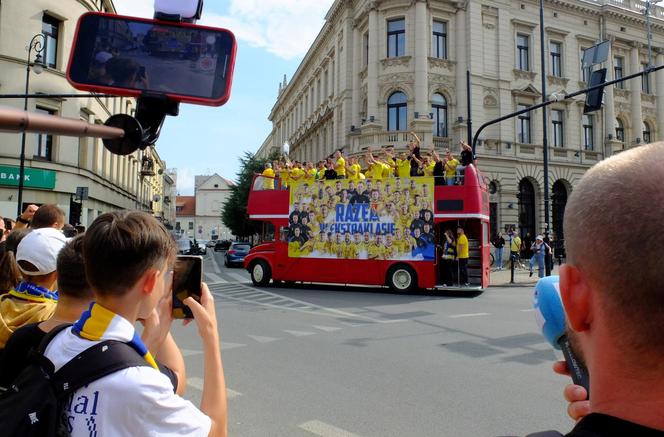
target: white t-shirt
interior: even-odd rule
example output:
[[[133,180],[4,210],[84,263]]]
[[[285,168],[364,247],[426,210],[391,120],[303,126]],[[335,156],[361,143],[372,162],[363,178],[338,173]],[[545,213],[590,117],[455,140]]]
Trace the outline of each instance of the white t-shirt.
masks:
[[[67,418],[67,426],[72,436],[114,436],[208,436],[211,426],[211,420],[190,402],[174,393],[172,384],[169,378],[154,368],[143,366],[128,368],[114,373],[95,381],[74,393],[69,404],[65,405],[65,414]],[[48,346],[45,355],[54,364],[56,371],[81,352],[98,342],[86,340],[66,329],[55,337]],[[124,335],[107,331],[102,340],[112,339],[126,341],[127,326],[123,326]],[[129,322],[123,319],[124,323],[131,326]]]

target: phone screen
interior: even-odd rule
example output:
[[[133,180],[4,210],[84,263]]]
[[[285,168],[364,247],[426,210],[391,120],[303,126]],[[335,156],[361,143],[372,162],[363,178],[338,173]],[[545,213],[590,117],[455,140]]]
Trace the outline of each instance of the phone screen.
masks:
[[[166,94],[178,101],[214,105],[221,105],[229,98],[236,46],[233,34],[227,30],[189,24],[173,23],[131,17],[94,13],[87,13],[80,18],[68,70],[68,78],[73,85],[80,89],[114,92],[119,95],[139,95],[145,91]]]
[[[180,319],[193,318],[192,312],[182,301],[190,296],[200,302],[201,291],[200,293],[202,278],[202,258],[199,256],[190,256],[184,255],[178,256],[175,265],[173,275],[173,293],[172,314],[174,318]]]

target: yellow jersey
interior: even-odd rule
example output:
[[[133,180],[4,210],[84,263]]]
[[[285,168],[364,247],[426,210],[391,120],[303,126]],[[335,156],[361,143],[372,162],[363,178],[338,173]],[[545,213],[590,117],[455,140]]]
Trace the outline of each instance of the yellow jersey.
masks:
[[[348,259],[357,259],[359,255],[359,252],[357,247],[355,243],[346,243],[344,244],[343,253],[343,258]]]
[[[468,240],[465,234],[463,234],[457,238],[457,258],[461,259],[465,259],[469,258],[469,255]]]
[[[394,177],[396,164],[394,160],[395,159],[389,158],[386,161],[386,165],[384,165],[383,172],[383,178]]]
[[[263,189],[266,190],[273,190],[274,188],[274,181],[275,173],[273,169],[271,168],[267,168],[262,172],[262,176],[266,176],[263,179]]]
[[[434,168],[436,163],[432,161],[427,165],[424,168],[424,175],[427,176],[433,176],[433,174]]]
[[[410,176],[410,161],[406,159],[402,160],[403,159],[398,159],[396,160],[397,172],[397,176],[400,178],[406,178]]]
[[[346,176],[345,160],[342,156],[336,161],[335,166],[335,170],[338,176]]]
[[[312,168],[313,169],[306,170],[304,179],[310,186],[315,184],[316,174],[316,170]]]
[[[453,159],[447,161],[444,165],[445,173],[445,177],[455,177],[456,173],[456,167],[459,165],[459,161],[453,158]]]
[[[358,164],[353,164],[349,167],[348,172],[348,176],[351,181],[356,182],[360,181],[361,179],[361,166]]]
[[[293,182],[301,180],[305,175],[305,171],[300,168],[296,167],[289,171],[289,177]]]
[[[382,246],[379,245],[375,243],[371,243],[367,248],[367,254],[369,259],[378,259],[381,257],[382,253]]]

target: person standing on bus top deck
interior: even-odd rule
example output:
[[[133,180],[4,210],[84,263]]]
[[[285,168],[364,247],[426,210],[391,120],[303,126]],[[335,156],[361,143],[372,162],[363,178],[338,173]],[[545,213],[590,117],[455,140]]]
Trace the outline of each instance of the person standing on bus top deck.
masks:
[[[449,149],[446,149],[445,155],[444,168],[446,184],[449,186],[454,185],[456,176],[456,169],[459,164],[459,160],[455,159],[452,153]]]
[[[410,176],[419,176],[419,167],[421,163],[420,146],[421,141],[414,132],[410,133],[413,138],[409,143],[408,147],[410,155],[409,157],[410,163]]]
[[[410,162],[408,156],[405,152],[401,152],[396,160],[396,170],[398,178],[408,178],[410,175]]]
[[[266,163],[264,171],[262,172],[263,180],[263,190],[274,190],[274,181],[275,173],[270,163]]]
[[[384,149],[384,157],[385,155],[384,163],[390,168],[388,169],[386,168],[383,175],[384,178],[391,177],[395,177],[396,173],[397,164],[394,158],[394,153],[393,148],[394,147],[390,146]]]
[[[324,174],[325,181],[326,180],[332,180],[337,179],[337,172],[336,172],[334,164],[330,158],[329,157],[326,166],[327,168]]]
[[[334,167],[335,172],[336,170],[337,178],[342,179],[346,178],[346,162],[342,155],[341,150],[337,150],[334,155],[335,162]]]
[[[358,183],[361,179],[361,167],[356,157],[350,157],[349,160],[349,165],[346,166],[346,172],[350,181],[354,183]]]
[[[464,286],[470,285],[468,281],[468,275],[467,266],[469,254],[468,240],[466,236],[463,228],[459,227],[458,226],[457,231],[458,238],[457,239],[457,254],[459,265],[459,277],[460,283]]]
[[[505,241],[502,235],[502,232],[499,232],[492,241],[492,243],[495,249],[494,254],[495,252],[495,262],[498,270],[503,270],[503,259],[502,255],[504,244],[505,246]]]
[[[456,178],[457,184],[463,185],[463,176],[465,172],[464,170],[471,164],[476,165],[476,157],[473,153],[472,147],[465,142],[460,140],[460,146],[461,150],[460,157],[460,164],[456,168]]]

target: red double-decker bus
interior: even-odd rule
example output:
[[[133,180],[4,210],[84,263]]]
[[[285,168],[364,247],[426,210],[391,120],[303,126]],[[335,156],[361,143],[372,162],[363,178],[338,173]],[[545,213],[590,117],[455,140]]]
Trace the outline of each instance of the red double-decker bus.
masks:
[[[386,286],[395,291],[404,292],[425,289],[481,291],[489,285],[490,265],[489,230],[489,205],[487,187],[478,169],[473,165],[467,167],[461,185],[444,185],[444,178],[420,177],[357,181],[341,180],[309,182],[285,188],[279,180],[256,174],[248,199],[247,212],[251,220],[263,222],[263,233],[260,244],[252,248],[244,262],[254,284],[260,286],[282,282],[322,283]],[[446,231],[458,238],[458,228],[462,228],[468,241],[467,277],[456,258],[465,255],[448,249]]]

